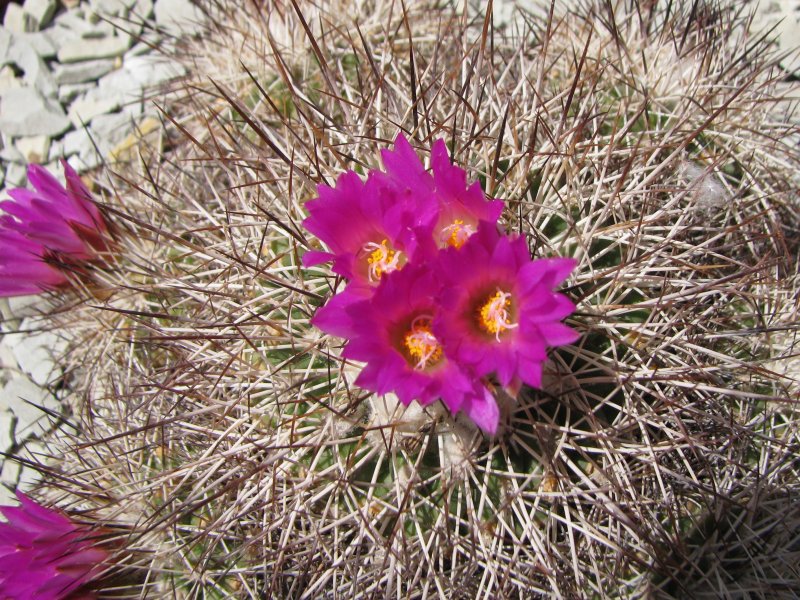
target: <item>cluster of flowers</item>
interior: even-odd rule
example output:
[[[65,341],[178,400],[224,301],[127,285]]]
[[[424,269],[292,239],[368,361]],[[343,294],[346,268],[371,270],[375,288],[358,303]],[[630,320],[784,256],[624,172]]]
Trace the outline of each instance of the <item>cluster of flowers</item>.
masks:
[[[34,189],[16,188],[8,192],[12,199],[0,202],[0,208],[6,214],[0,215],[0,297],[34,294],[68,285],[72,274],[85,272],[87,263],[96,259],[99,252],[106,248],[107,226],[89,191],[72,168],[62,160],[66,178],[66,188],[39,165],[28,165],[28,178]],[[20,507],[0,507],[0,511],[7,521],[0,525],[0,597],[15,600],[60,600],[68,598],[95,598],[85,586],[103,573],[108,553],[95,545],[90,529],[74,523],[62,513],[43,507],[19,492]]]
[[[415,400],[424,406],[441,399],[453,414],[462,411],[483,430],[492,435],[498,426],[499,412],[488,382],[496,381],[515,395],[523,383],[539,388],[547,347],[572,343],[579,335],[560,321],[576,309],[570,300],[554,290],[576,266],[573,259],[555,258],[532,260],[524,238],[503,234],[498,225],[503,201],[486,199],[477,181],[468,187],[465,171],[451,164],[443,140],[435,141],[431,151],[432,174],[428,173],[403,135],[396,140],[394,150],[381,151],[386,172],[372,170],[364,182],[353,171],[340,175],[334,188],[320,184],[318,198],[308,202],[305,227],[327,245],[330,251],[308,251],[302,259],[306,267],[332,261],[332,270],[347,280],[347,287],[316,312],[311,322],[325,332],[348,340],[342,356],[366,363],[355,383],[363,388],[382,395],[393,391],[406,406]]]
[[[96,546],[90,529],[74,524],[65,514],[43,507],[18,491],[19,507],[2,506],[0,511],[7,521],[0,524],[0,597],[15,600],[59,600],[69,597],[93,598],[85,586],[102,573],[108,553]]]
[[[0,208],[6,214],[0,215],[0,297],[34,294],[69,284],[69,272],[83,270],[86,262],[94,259],[105,246],[107,227],[89,191],[75,171],[63,160],[66,179],[66,189],[44,168],[37,165],[28,165],[28,178],[34,189],[16,188],[8,192],[12,199],[0,202]]]

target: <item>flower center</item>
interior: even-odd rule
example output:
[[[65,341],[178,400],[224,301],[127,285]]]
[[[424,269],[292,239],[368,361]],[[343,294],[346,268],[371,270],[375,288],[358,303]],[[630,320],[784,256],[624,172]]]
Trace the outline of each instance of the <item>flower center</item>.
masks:
[[[481,329],[491,334],[494,334],[497,341],[500,341],[500,335],[507,330],[518,327],[518,323],[512,323],[509,316],[509,310],[511,303],[511,294],[502,291],[498,289],[496,293],[487,300],[478,310],[478,323]]]
[[[443,356],[442,347],[432,332],[431,325],[431,317],[424,315],[420,315],[413,320],[410,328],[403,338],[403,343],[409,355],[417,363],[413,366],[417,370],[423,370],[428,367],[439,362]]]
[[[442,229],[440,233],[440,240],[447,246],[455,247],[456,249],[460,248],[475,231],[474,227],[466,223],[461,219],[455,219],[452,224]]]
[[[401,252],[392,249],[388,246],[386,238],[379,244],[374,242],[370,242],[364,245],[363,250],[367,253],[368,273],[369,282],[377,282],[384,273],[395,271],[400,268]]]

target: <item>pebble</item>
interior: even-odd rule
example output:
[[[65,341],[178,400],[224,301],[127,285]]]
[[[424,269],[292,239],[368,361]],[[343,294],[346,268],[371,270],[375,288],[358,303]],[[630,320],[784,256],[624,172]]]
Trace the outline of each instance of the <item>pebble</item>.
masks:
[[[34,163],[39,164],[45,162],[48,157],[51,142],[50,137],[44,135],[37,135],[39,136],[25,137],[17,139],[14,144],[26,163]]]
[[[58,102],[46,98],[38,91],[30,86],[7,90],[3,95],[0,105],[0,131],[6,134],[14,136],[23,136],[40,135],[57,136],[70,128],[71,123]]]
[[[80,95],[86,93],[96,86],[96,82],[84,82],[86,83],[68,84],[62,84],[59,86],[58,97],[59,101],[63,104],[69,104]]]
[[[23,375],[20,375],[11,379],[2,390],[2,397],[9,403],[9,408],[16,418],[14,441],[18,442],[28,437],[40,435],[51,428],[52,418],[47,412],[61,413],[61,404],[52,394]]]
[[[109,113],[119,109],[120,103],[116,98],[94,99],[85,97],[75,100],[70,106],[68,115],[73,125],[77,128],[89,123],[95,117]]]
[[[64,340],[49,331],[35,331],[36,323],[28,319],[22,320],[21,329],[22,333],[6,334],[6,339],[10,338],[9,342],[20,369],[36,384],[42,386],[51,383],[60,376],[61,372],[53,361],[53,356],[64,349]]]
[[[7,408],[0,409],[0,452],[8,452],[14,444],[14,431],[15,425],[13,412]]]
[[[57,6],[56,0],[25,0],[23,7],[24,12],[31,17],[35,24],[37,30],[48,25],[53,17],[55,13]]]
[[[0,97],[8,90],[23,87],[23,82],[18,78],[16,76],[13,69],[9,66],[4,66],[0,71]]]
[[[194,34],[199,32],[202,28],[205,20],[205,16],[200,8],[189,0],[160,0],[155,3],[155,19],[158,26],[173,35],[188,34]]]
[[[99,60],[89,60],[78,62],[71,64],[57,64],[54,70],[54,78],[56,83],[60,86],[67,84],[74,84],[94,81],[113,70],[116,62],[112,59],[101,59]]]
[[[67,63],[120,56],[128,49],[131,43],[131,39],[127,36],[115,36],[101,38],[77,39],[66,43],[59,48],[57,56],[60,63]]]
[[[20,5],[12,3],[8,3],[6,6],[6,10],[3,24],[4,28],[10,32],[21,33],[28,31],[32,31],[32,25],[28,16]]]
[[[7,187],[23,187],[27,182],[27,171],[24,165],[17,163],[9,163],[6,167],[4,183]]]
[[[57,86],[54,78],[43,59],[33,46],[22,38],[18,38],[13,41],[8,53],[8,62],[15,64],[24,71],[23,82],[33,87],[46,96],[53,97],[57,94]]]
[[[15,43],[20,43],[25,44],[33,48],[36,53],[42,58],[52,58],[56,56],[57,51],[57,47],[48,30],[29,33],[21,33],[15,34],[13,38]]]

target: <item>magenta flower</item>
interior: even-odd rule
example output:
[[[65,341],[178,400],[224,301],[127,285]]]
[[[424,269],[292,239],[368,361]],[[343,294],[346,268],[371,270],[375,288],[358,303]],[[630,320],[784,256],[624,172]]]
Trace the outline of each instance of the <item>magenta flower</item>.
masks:
[[[475,233],[481,221],[496,223],[504,206],[502,200],[487,200],[478,182],[467,185],[465,171],[451,164],[444,141],[440,139],[434,142],[431,152],[432,175],[427,172],[405,137],[401,133],[396,140],[394,151],[382,150],[382,156],[388,178],[397,189],[398,195],[416,201],[421,222],[429,224],[433,241],[438,248],[461,247],[471,235]]]
[[[426,406],[441,398],[452,413],[463,411],[486,432],[494,433],[498,420],[498,408],[492,396],[481,381],[447,356],[442,345],[433,332],[434,323],[439,316],[438,296],[440,289],[437,276],[424,265],[408,265],[402,270],[384,276],[371,299],[350,302],[329,311],[323,324],[316,317],[311,321],[323,330],[350,339],[343,352],[344,357],[366,363],[355,384],[381,395],[393,391],[406,406],[415,400]]]
[[[18,491],[17,496],[21,503],[20,507],[0,507],[0,511],[8,521],[4,523],[0,522],[0,597],[15,600],[58,600],[79,592],[86,593],[85,586],[103,571],[102,563],[107,560],[108,554],[95,546],[90,529],[75,524],[66,516],[59,512],[41,506]]]
[[[330,251],[308,251],[303,257],[303,264],[310,266],[333,260],[333,271],[354,283],[356,287],[368,290],[377,285],[383,275],[400,269],[414,256],[418,249],[416,229],[419,225],[412,203],[397,198],[384,182],[371,176],[364,183],[355,172],[347,172],[338,177],[335,188],[324,185],[318,186],[319,198],[306,203],[310,215],[304,222],[305,227],[327,245]]]
[[[11,296],[38,293],[46,289],[51,289],[68,283],[67,271],[74,269],[82,262],[94,259],[97,251],[105,249],[106,225],[89,191],[71,167],[62,160],[67,182],[66,189],[44,169],[37,165],[28,165],[28,177],[34,190],[19,188],[8,191],[12,199],[0,203],[0,207],[6,214],[0,216],[0,296]]]
[[[531,260],[524,238],[501,235],[493,225],[483,224],[462,248],[441,252],[436,270],[444,285],[440,303],[440,317],[434,325],[434,332],[454,360],[469,367],[480,377],[494,373],[501,385],[517,389],[521,381],[535,387],[541,385],[542,363],[547,359],[546,347],[568,344],[576,340],[579,334],[559,321],[575,311],[575,305],[565,296],[553,290],[574,270],[576,262],[571,259],[558,258]]]

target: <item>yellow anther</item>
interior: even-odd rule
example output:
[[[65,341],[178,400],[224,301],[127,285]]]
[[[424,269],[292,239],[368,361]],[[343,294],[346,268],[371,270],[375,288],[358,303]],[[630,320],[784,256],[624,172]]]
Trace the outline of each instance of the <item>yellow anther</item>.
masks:
[[[509,329],[515,328],[519,325],[511,322],[509,315],[509,308],[511,304],[511,294],[502,291],[498,289],[496,293],[487,300],[480,308],[478,312],[478,316],[479,326],[488,333],[494,334],[497,341],[500,341],[500,335],[505,331]]]
[[[461,248],[464,244],[475,231],[473,227],[464,223],[463,219],[455,219],[452,224],[442,229],[440,235],[440,239],[445,245],[457,248]]]
[[[401,252],[390,249],[385,238],[380,244],[373,242],[366,243],[362,250],[368,253],[367,259],[368,267],[368,277],[370,282],[377,282],[383,274],[400,269]]]
[[[425,315],[420,315],[413,320],[409,331],[405,334],[403,342],[406,349],[411,358],[416,361],[414,368],[418,370],[422,370],[431,365],[435,364],[441,360],[443,354],[441,346],[431,329],[431,318]]]

